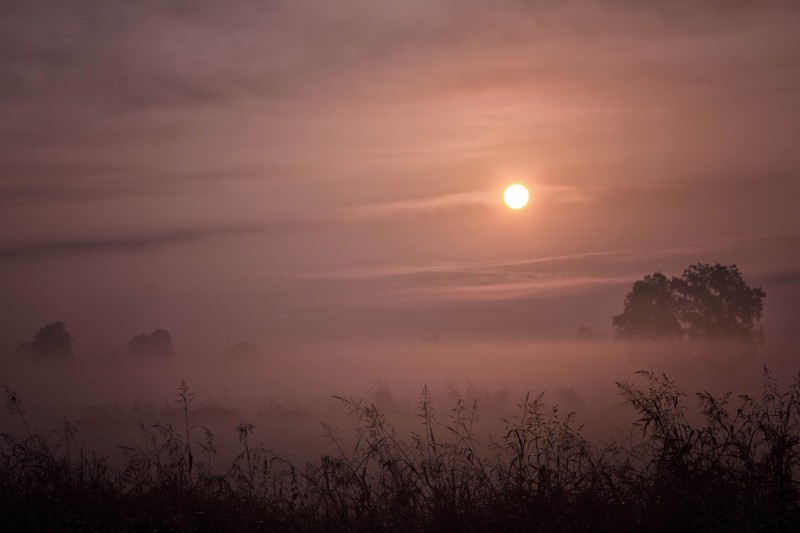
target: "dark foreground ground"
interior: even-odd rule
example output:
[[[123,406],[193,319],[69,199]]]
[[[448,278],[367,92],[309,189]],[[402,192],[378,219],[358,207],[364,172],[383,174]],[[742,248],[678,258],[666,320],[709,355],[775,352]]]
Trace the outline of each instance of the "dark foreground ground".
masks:
[[[505,432],[497,441],[479,442],[472,430],[478,407],[459,403],[449,411],[435,411],[426,390],[419,400],[420,433],[401,437],[374,405],[349,399],[339,399],[359,423],[357,444],[300,466],[251,443],[253,427],[244,423],[237,428],[242,451],[230,466],[216,468],[214,436],[190,416],[191,391],[183,385],[177,392],[185,417],[182,424],[142,427],[141,445],[124,447],[125,459],[118,465],[79,446],[76,425],[66,420],[64,427],[45,435],[27,429],[24,408],[14,392],[6,389],[6,407],[25,423],[27,435],[3,435],[0,447],[0,528],[4,531],[631,531],[800,531],[800,376],[782,390],[765,369],[762,397],[698,394],[690,401],[667,377],[642,372],[640,385],[618,384],[620,392],[639,415],[631,429],[612,444],[598,446],[583,438],[571,415],[545,405],[541,396],[525,398],[505,422]],[[689,424],[685,405],[697,403],[703,422]]]

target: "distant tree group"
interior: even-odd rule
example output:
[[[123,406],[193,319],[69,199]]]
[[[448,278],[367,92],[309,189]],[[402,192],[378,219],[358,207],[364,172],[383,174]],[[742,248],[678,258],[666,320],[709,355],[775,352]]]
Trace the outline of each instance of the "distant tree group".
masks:
[[[681,277],[668,278],[659,271],[634,283],[632,289],[625,297],[623,312],[611,318],[617,338],[625,341],[674,339],[688,338],[694,341],[715,341],[727,339],[753,347],[761,338],[761,332],[755,329],[756,322],[762,316],[765,293],[760,287],[752,288],[744,281],[736,265],[709,264],[700,263],[688,266]]]
[[[18,353],[25,355],[30,355],[45,360],[65,360],[71,358],[73,353],[72,342],[73,338],[67,330],[63,321],[56,321],[45,325],[36,333],[33,342],[21,344],[18,348]]]
[[[162,357],[171,356],[173,353],[172,337],[168,331],[163,329],[157,329],[149,334],[145,334],[135,335],[128,344],[128,348],[130,355],[139,358]]]
[[[18,346],[17,351],[19,355],[45,361],[66,361],[71,360],[73,353],[72,342],[73,338],[62,321],[55,321],[45,325],[36,333],[32,342],[24,343]],[[170,333],[164,329],[156,329],[149,334],[135,335],[128,344],[129,355],[139,358],[159,358],[173,355],[174,350]]]

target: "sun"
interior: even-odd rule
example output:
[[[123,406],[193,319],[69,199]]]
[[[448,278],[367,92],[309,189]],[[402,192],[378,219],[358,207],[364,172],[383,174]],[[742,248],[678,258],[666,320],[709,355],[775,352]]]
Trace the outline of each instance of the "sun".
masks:
[[[527,205],[529,198],[529,194],[526,188],[519,184],[513,184],[506,189],[504,193],[504,200],[507,206],[513,209],[520,209]]]

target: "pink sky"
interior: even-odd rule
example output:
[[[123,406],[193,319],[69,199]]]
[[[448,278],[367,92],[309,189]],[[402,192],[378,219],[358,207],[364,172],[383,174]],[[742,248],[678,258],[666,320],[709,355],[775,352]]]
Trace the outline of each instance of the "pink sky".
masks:
[[[279,2],[195,3],[10,1],[0,8],[0,343],[11,350],[49,320],[65,320],[79,347],[105,350],[123,346],[132,335],[160,327],[170,329],[178,347],[222,349],[245,338],[265,345],[368,336],[414,341],[435,334],[457,339],[571,338],[582,323],[608,335],[631,282],[658,269],[672,276],[696,261],[737,263],[748,281],[767,290],[765,322],[781,335],[793,331],[800,292],[800,31],[800,9],[795,2],[605,2]],[[502,205],[502,188],[515,181],[531,190],[530,206],[514,213]]]

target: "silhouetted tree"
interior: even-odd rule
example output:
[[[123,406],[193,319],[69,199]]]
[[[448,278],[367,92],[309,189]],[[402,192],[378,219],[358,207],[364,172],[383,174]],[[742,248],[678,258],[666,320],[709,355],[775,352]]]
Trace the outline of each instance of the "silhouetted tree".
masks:
[[[703,264],[690,265],[684,272],[682,277],[673,280],[673,289],[678,300],[680,317],[690,338],[747,337],[754,335],[755,323],[762,315],[765,293],[760,287],[752,288],[747,285],[736,265],[725,266],[718,263],[713,265]]]
[[[736,265],[709,264],[699,263],[688,267],[680,278],[674,277],[669,281],[660,271],[634,283],[632,291],[626,295],[623,313],[612,318],[617,338],[625,340],[660,339],[677,339],[685,336],[694,341],[713,342],[732,341],[747,352],[752,352],[761,337],[760,331],[755,331],[755,322],[761,318],[765,293],[760,287],[752,288],[747,285]],[[732,345],[727,345],[725,349],[730,350]]]
[[[678,311],[678,303],[671,282],[660,272],[656,272],[652,275],[646,275],[643,280],[636,281],[633,285],[632,289],[625,297],[623,313],[612,318],[612,323],[616,330],[616,338],[626,340],[665,339],[672,339],[679,338],[683,333]]]
[[[36,334],[33,342],[20,345],[18,349],[18,353],[32,355],[37,358],[57,360],[70,358],[73,354],[72,343],[73,338],[68,332],[63,321],[57,321],[44,325]]]
[[[145,334],[135,335],[128,344],[129,352],[133,357],[158,357],[171,356],[173,352],[172,338],[168,331],[163,329],[156,329],[150,334]]]

